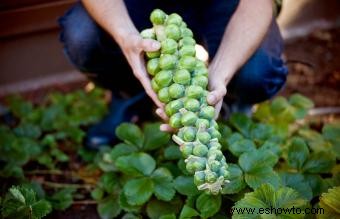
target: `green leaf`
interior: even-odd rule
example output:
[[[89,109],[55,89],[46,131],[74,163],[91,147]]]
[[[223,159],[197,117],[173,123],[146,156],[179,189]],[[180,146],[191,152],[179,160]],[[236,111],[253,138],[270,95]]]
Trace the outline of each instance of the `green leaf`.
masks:
[[[104,195],[104,190],[101,188],[97,187],[91,191],[91,197],[95,200],[97,201],[102,199]]]
[[[127,143],[133,145],[140,147],[142,147],[143,141],[143,134],[139,127],[134,124],[128,123],[123,123],[117,127],[116,130],[116,136],[121,140],[122,140]]]
[[[314,107],[314,103],[311,100],[304,96],[300,94],[294,94],[289,97],[289,103],[295,107],[302,109],[310,109]]]
[[[41,136],[41,132],[40,127],[30,123],[23,123],[23,121],[20,125],[13,130],[16,135],[20,137],[26,137],[30,138],[37,139]]]
[[[253,192],[247,193],[244,198],[237,202],[232,209],[233,213],[232,218],[235,219],[242,218],[276,218],[276,216],[279,218],[304,218],[305,215],[301,214],[291,214],[284,212],[281,214],[275,215],[275,211],[272,211],[274,214],[269,215],[264,213],[259,217],[258,213],[260,208],[266,209],[293,208],[299,208],[304,209],[308,206],[308,202],[299,196],[299,193],[292,189],[291,188],[283,187],[276,189],[270,185],[266,184],[263,184]],[[254,209],[254,211],[250,213],[250,209]]]
[[[26,204],[26,200],[24,196],[21,191],[20,191],[18,187],[13,187],[9,189],[9,191],[13,198],[14,199],[22,203],[22,204]]]
[[[187,205],[184,205],[180,214],[179,219],[189,219],[194,217],[199,216],[199,214],[196,210],[192,208]]]
[[[172,180],[173,180],[173,178],[170,171],[168,169],[164,168],[158,168],[153,172],[152,176],[151,176],[155,186],[154,191],[156,197],[160,200],[166,201],[170,201],[175,195],[176,192],[174,188]]]
[[[241,155],[242,153],[246,152],[250,152],[256,149],[256,147],[252,140],[247,139],[243,139],[238,141],[237,141],[229,145],[229,149],[233,155],[237,156],[237,157]]]
[[[180,210],[182,205],[182,202],[180,198],[174,198],[172,201],[168,202],[161,201],[156,199],[151,199],[147,204],[146,208],[147,216],[152,219],[159,219],[161,216],[169,214],[175,214],[179,213]]]
[[[266,124],[256,123],[251,126],[250,137],[253,140],[259,144],[263,143],[265,141],[271,137],[273,133],[273,131],[272,127]]]
[[[229,120],[230,124],[245,137],[250,137],[250,130],[252,123],[251,119],[249,118],[244,114],[238,113],[234,113],[236,114],[232,114]]]
[[[31,205],[32,213],[32,218],[34,218],[39,219],[44,217],[49,214],[52,210],[52,206],[51,205],[48,201],[44,200],[40,200]]]
[[[100,178],[99,184],[102,189],[103,187],[104,191],[105,191],[110,194],[114,193],[115,191],[119,189],[118,180],[118,179],[117,175],[111,172],[106,172],[108,173],[104,173]]]
[[[163,215],[159,218],[162,219],[176,219],[176,215],[174,214],[166,214],[168,215]]]
[[[246,172],[248,172],[267,167],[272,167],[276,164],[278,160],[277,156],[276,156],[268,151],[256,150],[250,152],[244,153],[239,157],[239,164],[242,169]]]
[[[309,151],[307,146],[305,142],[302,138],[294,137],[296,138],[293,138],[291,143],[288,149],[288,165],[293,168],[300,170],[303,166],[309,155]]]
[[[246,182],[245,184],[243,173],[239,166],[235,164],[231,164],[228,166],[228,170],[230,174],[230,175],[228,179],[231,182],[226,183],[223,188],[221,193],[224,194],[233,194],[237,193],[246,187]]]
[[[200,216],[203,218],[207,218],[211,217],[217,213],[220,209],[222,200],[220,195],[210,195],[203,193],[197,198],[196,203],[196,208],[199,209],[200,213]]]
[[[330,189],[329,189],[327,193],[323,193],[320,198],[320,207],[324,209],[325,214],[322,214],[318,215],[321,219],[338,218],[340,217],[340,199],[339,201],[340,193],[340,186],[336,187],[334,187]]]
[[[245,180],[248,185],[252,188],[255,189],[262,185],[262,184],[267,183],[275,187],[276,188],[278,188],[280,184],[281,184],[280,179],[276,172],[271,169],[273,168],[268,167],[264,167],[260,169],[245,173]]]
[[[111,219],[116,217],[120,214],[121,210],[121,209],[118,202],[118,197],[114,196],[109,196],[98,203],[97,207],[97,211],[102,219]]]
[[[134,176],[145,175],[150,175],[156,167],[156,163],[154,159],[148,154],[141,152],[139,153],[135,153],[125,156],[120,156],[115,162],[116,167],[125,174]]]
[[[160,123],[149,123],[151,124],[146,124],[144,127],[144,144],[143,149],[145,149],[147,151],[154,150],[163,146],[169,142],[170,140],[170,134],[165,132],[160,131]]]
[[[138,151],[138,150],[135,146],[123,143],[118,143],[120,144],[115,145],[111,151],[110,154],[112,160],[115,161],[118,157],[130,154]]]
[[[218,122],[219,127],[219,131],[220,131],[222,138],[221,136],[220,142],[222,146],[222,150],[225,150],[228,146],[228,145],[227,141],[232,134],[232,130],[226,125],[220,122],[219,124]]]
[[[179,176],[175,179],[174,184],[175,189],[180,193],[180,194],[188,196],[192,196],[198,194],[199,192],[196,186],[193,181],[193,177],[191,176]]]
[[[73,201],[73,195],[76,191],[76,189],[72,188],[65,188],[56,192],[50,197],[47,198],[47,199],[52,205],[54,209],[60,210],[64,210],[68,208],[72,205]]]
[[[302,174],[298,173],[292,173],[284,172],[280,172],[279,174],[281,179],[282,185],[294,189],[298,192],[299,192],[300,196],[310,201],[313,197],[313,193],[311,188],[309,184],[304,180],[304,176]]]
[[[280,156],[281,152],[281,149],[279,144],[274,142],[268,141],[267,141],[258,149],[261,151],[268,151],[272,153],[277,156]]]
[[[313,197],[318,196],[322,193],[326,191],[327,189],[324,184],[324,180],[319,176],[321,175],[313,174],[304,174],[304,181],[309,184],[310,188],[311,188],[313,193]]]
[[[333,147],[333,151],[334,151],[338,159],[340,159],[340,123],[335,123],[331,124],[327,124],[323,127],[322,132],[324,139],[331,143]]]
[[[321,151],[321,152],[312,153],[311,155],[305,163],[302,169],[303,169],[304,172],[313,173],[329,173],[335,164],[335,158],[334,154],[329,153]]]
[[[139,219],[142,218],[134,215],[135,214],[128,213],[126,214],[121,218],[124,219]]]
[[[182,158],[182,155],[180,149],[179,151],[179,146],[175,145],[171,145],[167,147],[164,151],[164,155],[165,159],[170,160],[178,160]]]
[[[131,205],[141,205],[148,201],[154,191],[154,185],[153,181],[149,178],[141,178],[137,179],[133,179],[127,182],[124,186],[123,191],[124,189],[124,194],[127,198],[127,202]]]
[[[127,201],[127,199],[124,193],[124,191],[122,191],[119,196],[119,204],[122,209],[127,212],[140,212],[140,211],[142,207],[143,206],[134,205],[130,205]]]

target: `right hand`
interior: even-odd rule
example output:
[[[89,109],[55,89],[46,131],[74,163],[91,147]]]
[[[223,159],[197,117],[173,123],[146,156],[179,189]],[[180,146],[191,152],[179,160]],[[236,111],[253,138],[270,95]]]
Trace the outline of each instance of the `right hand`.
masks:
[[[137,33],[132,33],[127,36],[121,41],[120,46],[128,62],[132,69],[134,75],[141,83],[145,90],[147,94],[153,101],[157,106],[157,107],[163,109],[165,105],[161,102],[159,100],[156,93],[152,90],[150,79],[146,71],[144,57],[144,52],[156,51],[160,49],[160,44],[158,41],[150,39],[144,39]],[[161,117],[165,120],[166,118]]]

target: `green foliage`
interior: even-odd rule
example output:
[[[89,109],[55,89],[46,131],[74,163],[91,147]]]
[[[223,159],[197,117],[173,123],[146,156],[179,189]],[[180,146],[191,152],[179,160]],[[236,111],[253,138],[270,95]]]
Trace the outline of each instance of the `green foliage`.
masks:
[[[340,198],[339,200],[340,194],[340,186],[338,186],[330,189],[320,197],[320,204],[319,202],[320,207],[324,209],[324,214],[317,215],[319,216],[317,217],[322,219],[325,218],[339,218],[340,216]]]

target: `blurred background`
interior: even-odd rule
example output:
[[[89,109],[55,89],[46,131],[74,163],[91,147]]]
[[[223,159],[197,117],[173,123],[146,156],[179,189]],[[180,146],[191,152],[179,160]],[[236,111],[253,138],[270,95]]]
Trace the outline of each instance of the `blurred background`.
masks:
[[[81,82],[86,79],[71,66],[63,55],[62,46],[59,42],[58,37],[59,32],[57,20],[76,0],[0,0],[0,97],[11,93],[32,91],[51,86],[64,86],[68,84]],[[281,11],[278,20],[283,36],[286,41],[286,54],[291,72],[287,89],[283,92],[292,92],[297,89],[302,93],[310,96],[313,92],[313,98],[316,102],[321,101],[320,105],[340,105],[339,86],[340,54],[340,35],[339,31],[340,19],[340,2],[336,0],[283,0]],[[321,97],[314,95],[316,90],[322,93]],[[325,100],[324,96],[330,97],[329,100]],[[305,90],[301,89],[301,82]]]

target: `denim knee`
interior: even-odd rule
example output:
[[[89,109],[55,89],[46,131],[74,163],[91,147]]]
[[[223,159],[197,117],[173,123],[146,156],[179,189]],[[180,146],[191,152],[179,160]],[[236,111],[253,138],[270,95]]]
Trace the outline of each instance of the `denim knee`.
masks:
[[[280,91],[284,84],[285,84],[288,71],[281,58],[274,56],[269,56],[266,51],[260,48],[236,74],[228,86],[228,90],[230,94],[236,98],[240,102],[250,104],[261,102],[270,98]]]
[[[91,60],[95,57],[95,51],[98,46],[100,37],[100,29],[87,12],[81,3],[76,3],[73,7],[66,12],[58,21],[61,28],[60,39],[64,46],[64,52],[68,58],[71,63],[81,71],[85,72],[89,72],[90,64]]]

